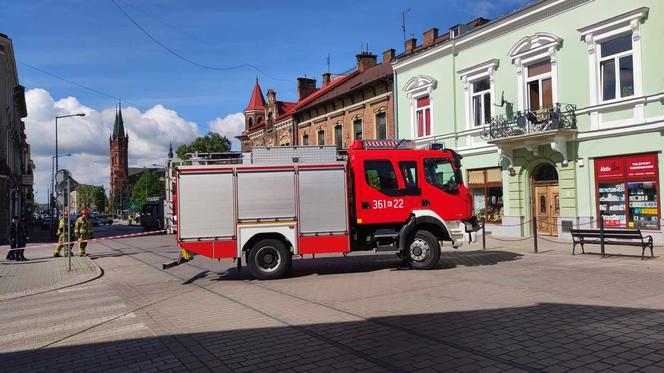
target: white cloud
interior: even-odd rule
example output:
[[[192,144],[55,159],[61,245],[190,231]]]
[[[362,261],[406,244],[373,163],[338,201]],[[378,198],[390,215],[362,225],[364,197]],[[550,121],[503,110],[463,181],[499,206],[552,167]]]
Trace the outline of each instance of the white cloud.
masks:
[[[229,114],[222,118],[217,118],[207,124],[210,130],[228,138],[231,142],[232,150],[240,150],[240,141],[234,137],[241,134],[244,128],[244,115],[241,111],[237,113]]]
[[[82,104],[75,97],[68,97],[55,101],[46,90],[37,88],[25,92],[29,116],[25,118],[27,139],[31,146],[31,156],[36,165],[35,176],[35,187],[37,200],[45,202],[50,181],[52,156],[55,152],[55,133],[54,116],[81,113],[86,113],[85,117],[62,118],[58,122],[58,135],[59,155],[72,153],[72,157],[60,157],[60,168],[68,168],[76,180],[81,183],[103,185],[108,189],[110,176],[109,141],[115,118],[115,108],[108,108],[98,111]],[[132,107],[122,108],[125,129],[129,136],[129,165],[150,167],[153,163],[164,164],[168,151],[169,142],[173,142],[174,148],[181,144],[193,141],[200,133],[198,125],[182,118],[174,111],[157,104],[144,112]]]

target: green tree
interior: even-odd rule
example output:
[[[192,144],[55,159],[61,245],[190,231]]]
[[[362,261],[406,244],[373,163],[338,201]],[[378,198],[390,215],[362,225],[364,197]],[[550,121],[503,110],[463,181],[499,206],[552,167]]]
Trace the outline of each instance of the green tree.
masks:
[[[93,202],[92,196],[92,192],[95,186],[87,185],[80,185],[75,189],[77,196],[77,202],[79,209],[84,208],[90,208]]]
[[[106,197],[105,190],[103,186],[94,186],[92,190],[91,195],[92,200],[98,211],[102,212],[105,210],[106,206]]]
[[[176,149],[176,153],[180,159],[185,159],[185,154],[190,153],[199,152],[203,153],[226,152],[230,150],[231,146],[230,140],[225,137],[213,132],[208,132],[208,134],[197,138],[190,144],[183,144]]]
[[[165,190],[164,181],[160,179],[158,174],[150,170],[146,170],[134,185],[131,192],[131,200],[140,204],[143,205],[148,197],[161,197],[165,196]]]

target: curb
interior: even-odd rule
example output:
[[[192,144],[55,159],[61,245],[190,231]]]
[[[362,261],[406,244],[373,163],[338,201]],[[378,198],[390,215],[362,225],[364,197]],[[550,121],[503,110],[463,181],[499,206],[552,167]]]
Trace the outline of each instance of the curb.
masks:
[[[104,270],[95,261],[88,257],[86,257],[87,261],[90,262],[95,271],[92,275],[86,276],[80,276],[67,280],[62,281],[49,286],[33,289],[21,292],[0,295],[0,302],[18,299],[59,290],[91,282],[100,278],[104,275]]]

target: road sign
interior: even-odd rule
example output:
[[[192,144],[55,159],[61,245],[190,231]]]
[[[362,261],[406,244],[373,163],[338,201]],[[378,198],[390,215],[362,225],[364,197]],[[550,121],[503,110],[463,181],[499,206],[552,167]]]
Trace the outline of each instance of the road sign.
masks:
[[[130,201],[127,207],[129,210],[139,210],[140,208],[140,204],[138,202],[132,201],[131,203]]]
[[[56,177],[56,191],[59,193],[66,193],[67,187],[71,191],[75,190],[79,184],[71,175],[69,171],[65,169],[62,169],[57,172]],[[69,186],[67,183],[69,180]]]

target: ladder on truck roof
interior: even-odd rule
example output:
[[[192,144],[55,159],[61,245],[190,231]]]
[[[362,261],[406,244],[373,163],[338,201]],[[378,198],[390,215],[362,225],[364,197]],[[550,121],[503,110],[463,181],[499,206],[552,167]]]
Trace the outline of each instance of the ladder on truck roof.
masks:
[[[332,145],[328,146],[323,145],[317,146],[311,145],[309,146],[290,146],[268,147],[254,147],[250,153],[251,157],[250,161],[242,163],[248,163],[262,165],[304,164],[326,164],[339,162],[339,158],[336,146]]]

